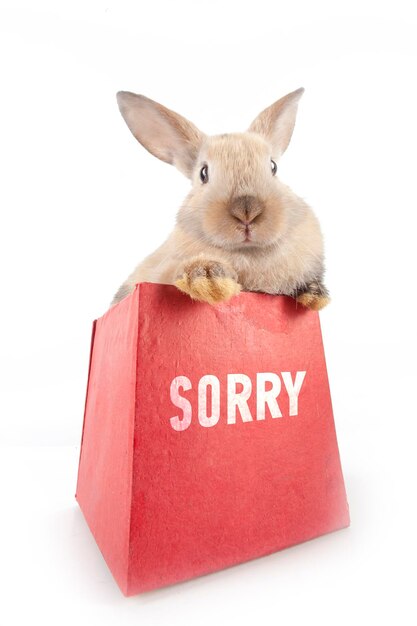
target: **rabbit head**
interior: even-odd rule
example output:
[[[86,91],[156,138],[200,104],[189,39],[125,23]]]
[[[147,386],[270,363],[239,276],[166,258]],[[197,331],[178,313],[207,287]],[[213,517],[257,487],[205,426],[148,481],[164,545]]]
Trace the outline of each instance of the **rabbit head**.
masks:
[[[160,159],[175,166],[192,181],[192,188],[179,210],[177,219],[180,226],[193,236],[223,249],[243,249],[264,247],[275,244],[284,234],[291,216],[288,209],[291,191],[277,177],[277,163],[289,144],[295,123],[298,102],[304,90],[299,89],[280,99],[260,113],[245,132],[207,136],[186,119],[173,111],[146,97],[128,92],[118,92],[117,97],[121,113],[134,136],[147,150]]]

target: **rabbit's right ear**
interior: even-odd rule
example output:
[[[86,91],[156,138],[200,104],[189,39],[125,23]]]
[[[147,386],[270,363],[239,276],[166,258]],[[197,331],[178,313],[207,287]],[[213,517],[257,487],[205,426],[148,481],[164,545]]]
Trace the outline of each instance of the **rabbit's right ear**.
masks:
[[[248,130],[259,134],[269,141],[273,150],[273,157],[278,158],[284,153],[290,141],[294,128],[299,100],[304,92],[304,88],[300,88],[295,91],[288,94],[270,106],[259,114],[252,123]]]
[[[200,131],[189,121],[177,113],[142,95],[122,91],[117,93],[117,99],[120,110],[130,130],[137,140],[153,155],[166,162],[174,165],[187,177],[191,177],[197,156],[205,135]]]

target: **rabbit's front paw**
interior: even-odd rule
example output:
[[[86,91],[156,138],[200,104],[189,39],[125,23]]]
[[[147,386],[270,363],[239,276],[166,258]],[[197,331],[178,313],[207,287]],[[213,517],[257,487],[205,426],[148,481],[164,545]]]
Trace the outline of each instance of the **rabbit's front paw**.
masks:
[[[213,304],[230,299],[233,296],[238,294],[241,288],[237,281],[237,273],[229,266],[217,261],[206,260],[199,258],[188,262],[179,269],[175,281],[177,288],[189,295],[193,299],[206,302]]]
[[[328,291],[321,281],[317,280],[308,284],[303,292],[296,295],[296,301],[308,308],[316,311],[320,310],[329,304],[330,300]]]

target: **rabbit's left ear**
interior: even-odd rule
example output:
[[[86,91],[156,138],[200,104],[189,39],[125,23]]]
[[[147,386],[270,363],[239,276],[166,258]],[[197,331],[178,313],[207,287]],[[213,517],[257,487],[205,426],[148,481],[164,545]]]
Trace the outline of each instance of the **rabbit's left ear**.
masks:
[[[271,143],[273,150],[272,156],[279,158],[285,151],[289,144],[294,129],[298,105],[299,100],[304,92],[304,88],[300,88],[295,91],[288,94],[267,108],[258,115],[249,127],[248,131],[257,133],[261,135]]]
[[[191,177],[194,165],[202,142],[205,136],[197,127],[181,115],[142,95],[122,91],[117,93],[117,99],[120,110],[130,130],[135,137],[148,151],[161,160],[174,165],[187,177]]]

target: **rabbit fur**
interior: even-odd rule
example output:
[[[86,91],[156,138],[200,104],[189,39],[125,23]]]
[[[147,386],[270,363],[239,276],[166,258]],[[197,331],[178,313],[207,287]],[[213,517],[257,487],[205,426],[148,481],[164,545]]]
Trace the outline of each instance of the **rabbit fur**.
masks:
[[[178,212],[175,228],[164,243],[137,266],[117,292],[113,300],[112,306],[133,291],[135,284],[142,281],[175,285],[194,299],[215,304],[238,294],[240,290],[289,295],[308,308],[319,310],[329,302],[329,293],[324,285],[323,238],[318,221],[311,208],[276,176],[276,164],[288,146],[294,127],[299,100],[304,90],[299,89],[280,99],[260,113],[245,132],[207,136],[181,115],[146,97],[128,92],[118,92],[117,97],[120,110],[132,134],[148,151],[160,159],[175,166],[191,180],[192,186]]]

